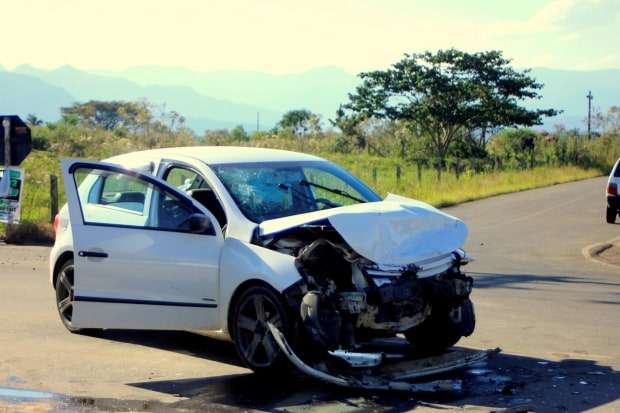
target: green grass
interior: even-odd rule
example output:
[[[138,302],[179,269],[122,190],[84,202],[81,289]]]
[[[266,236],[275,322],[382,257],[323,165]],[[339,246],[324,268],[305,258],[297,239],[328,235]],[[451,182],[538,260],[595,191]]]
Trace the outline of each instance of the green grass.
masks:
[[[525,170],[490,171],[476,174],[471,171],[464,172],[458,180],[453,172],[443,172],[441,182],[437,178],[437,171],[423,168],[419,181],[416,166],[406,164],[396,158],[387,158],[364,155],[349,155],[329,153],[319,154],[339,164],[360,178],[383,196],[389,192],[421,200],[439,207],[480,199],[492,196],[589,178],[601,175],[600,171],[593,169],[585,169],[575,166],[541,167]],[[58,175],[59,183],[60,207],[66,201],[58,157],[48,152],[34,151],[22,165],[26,172],[26,180],[22,204],[22,221],[41,223],[50,223],[49,200],[49,174]],[[396,166],[401,165],[401,177],[398,183],[396,177]],[[377,171],[377,178],[375,183],[373,176],[374,167]],[[0,233],[4,232],[4,228],[0,224]]]
[[[420,181],[416,165],[408,165],[395,158],[387,158],[359,155],[322,154],[322,156],[340,164],[382,195],[393,193],[424,201],[438,207],[442,207],[502,194],[515,192],[563,183],[600,176],[601,172],[596,169],[586,169],[574,166],[547,166],[524,170],[489,171],[478,173],[467,171],[461,174],[458,179],[453,172],[443,171],[441,181],[438,181],[437,171],[432,169],[422,169]],[[401,165],[401,179],[397,181],[396,165]],[[373,171],[376,167],[377,179],[373,180]]]

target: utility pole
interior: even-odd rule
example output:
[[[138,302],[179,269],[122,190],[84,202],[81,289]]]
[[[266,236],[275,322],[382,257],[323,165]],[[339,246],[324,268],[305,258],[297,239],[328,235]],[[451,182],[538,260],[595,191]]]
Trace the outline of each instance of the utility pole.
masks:
[[[259,112],[257,112],[256,119],[256,132],[259,132],[260,128],[259,127]]]
[[[10,129],[11,123],[10,118],[6,117],[2,120],[2,125],[4,129],[4,163],[5,169],[11,166],[11,150],[10,133]]]
[[[593,96],[590,90],[587,96],[586,96],[588,100],[588,120],[587,127],[588,139],[591,139],[591,104],[593,97]]]

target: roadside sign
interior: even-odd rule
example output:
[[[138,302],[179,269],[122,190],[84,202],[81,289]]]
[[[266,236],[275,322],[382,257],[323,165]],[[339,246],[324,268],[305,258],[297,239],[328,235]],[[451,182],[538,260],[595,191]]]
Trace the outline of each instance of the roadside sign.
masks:
[[[5,158],[6,156],[5,152],[6,138],[8,135],[10,142],[10,166],[19,166],[32,150],[31,129],[16,115],[0,115],[0,164],[6,165]]]
[[[24,170],[16,167],[7,167],[9,168],[0,169],[0,223],[15,224],[19,223],[21,206],[21,200],[23,192],[24,178]]]

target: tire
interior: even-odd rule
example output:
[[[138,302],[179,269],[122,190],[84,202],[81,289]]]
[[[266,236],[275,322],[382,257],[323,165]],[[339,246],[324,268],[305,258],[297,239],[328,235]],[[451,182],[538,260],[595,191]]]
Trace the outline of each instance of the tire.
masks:
[[[290,363],[279,347],[268,328],[266,322],[270,321],[283,332],[288,341],[292,331],[291,322],[282,299],[278,293],[267,287],[256,286],[246,289],[236,302],[233,309],[231,331],[233,340],[239,356],[246,366],[257,373],[268,374],[285,372]]]
[[[614,224],[616,220],[616,216],[618,215],[618,211],[615,209],[608,206],[607,205],[606,212],[606,222],[612,224]]]
[[[74,263],[72,259],[64,263],[61,267],[58,273],[55,285],[56,303],[56,307],[61,321],[65,328],[72,333],[80,333],[84,330],[72,326],[74,287]]]
[[[404,334],[415,353],[424,354],[430,354],[439,353],[456,344],[462,337],[471,335],[475,327],[475,316],[473,304],[469,298],[460,305],[460,320],[456,323],[451,316],[451,309],[446,307],[438,307],[433,309],[429,317],[420,324],[408,330]]]

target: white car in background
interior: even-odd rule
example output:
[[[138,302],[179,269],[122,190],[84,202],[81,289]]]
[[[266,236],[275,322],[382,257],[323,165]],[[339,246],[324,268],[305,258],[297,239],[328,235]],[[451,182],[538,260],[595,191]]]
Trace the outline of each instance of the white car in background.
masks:
[[[441,351],[472,333],[474,326],[473,306],[469,298],[473,280],[460,271],[468,259],[461,248],[468,232],[463,222],[426,204],[392,194],[384,200],[357,179],[333,163],[314,156],[278,150],[225,147],[190,147],[150,150],[113,157],[104,162],[64,159],[62,167],[68,201],[55,221],[56,241],[50,255],[50,274],[61,322],[71,333],[88,329],[136,329],[208,331],[233,340],[244,364],[258,372],[284,366],[286,359],[268,329],[268,322],[277,327],[296,349],[311,348],[314,356],[332,351],[360,349],[367,340],[403,333],[416,351]]]
[[[606,191],[606,221],[611,224],[615,223],[617,217],[620,212],[620,160],[619,158],[611,171],[607,184]]]

